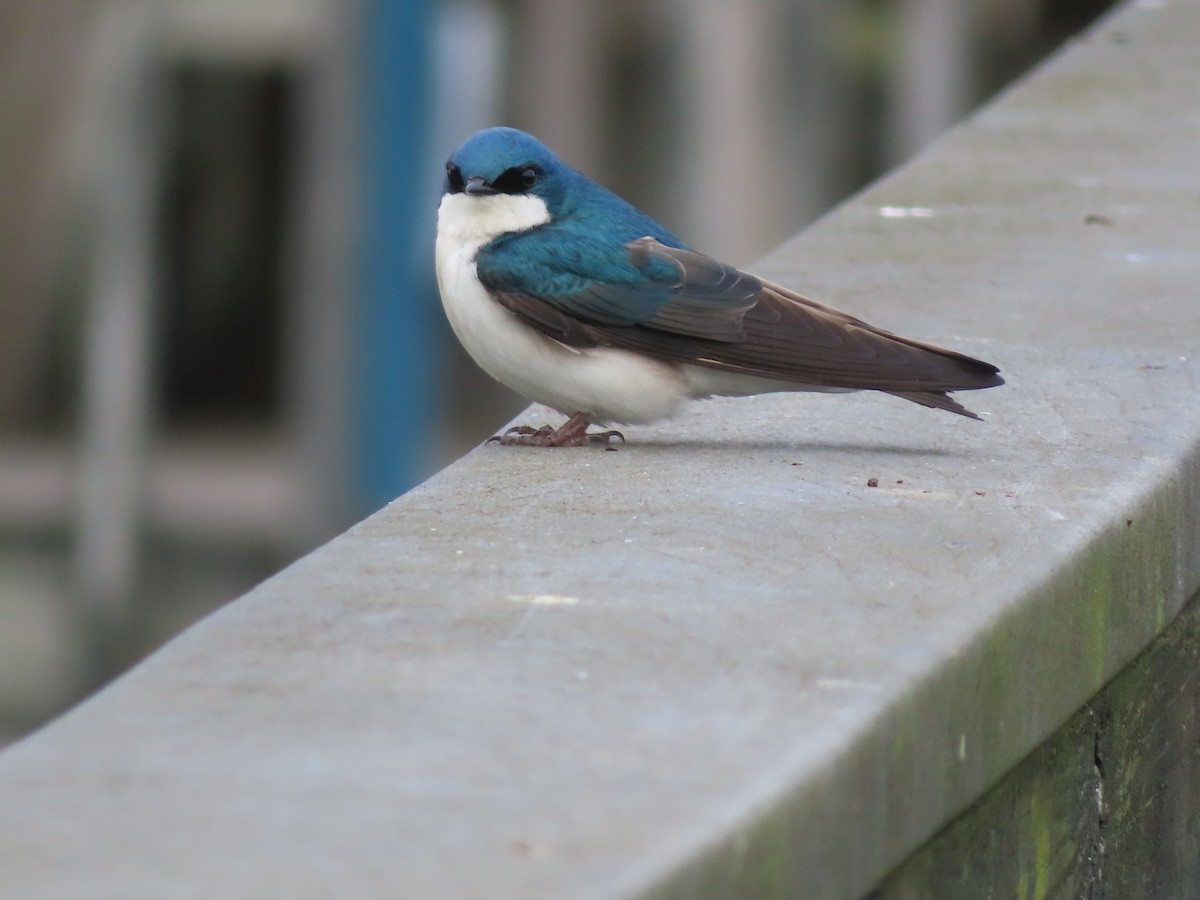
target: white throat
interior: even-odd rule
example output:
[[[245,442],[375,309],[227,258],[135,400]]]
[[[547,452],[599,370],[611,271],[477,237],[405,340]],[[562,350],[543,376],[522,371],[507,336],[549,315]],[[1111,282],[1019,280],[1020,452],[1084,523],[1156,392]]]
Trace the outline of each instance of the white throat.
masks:
[[[437,240],[439,256],[452,246],[457,254],[467,250],[472,259],[478,248],[505,233],[525,231],[550,221],[551,217],[546,204],[541,198],[531,194],[519,195],[500,194],[481,196],[474,196],[463,193],[449,194],[444,195],[439,206]]]

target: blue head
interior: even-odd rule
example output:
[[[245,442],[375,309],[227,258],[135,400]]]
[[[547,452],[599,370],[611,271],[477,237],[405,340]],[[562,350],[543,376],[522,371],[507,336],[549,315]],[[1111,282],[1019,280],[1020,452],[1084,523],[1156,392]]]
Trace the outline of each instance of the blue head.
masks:
[[[451,156],[446,165],[445,193],[464,193],[471,196],[512,195],[531,195],[540,197],[552,211],[561,206],[573,181],[583,177],[563,163],[549,148],[527,133],[509,127],[494,127],[478,132],[470,138]]]
[[[510,127],[492,127],[476,133],[452,154],[447,162],[444,194],[475,198],[506,196],[542,201],[545,216],[566,228],[591,235],[598,241],[602,236],[614,245],[649,235],[672,246],[682,246],[678,239],[645,214],[563,162],[547,147],[531,135]]]

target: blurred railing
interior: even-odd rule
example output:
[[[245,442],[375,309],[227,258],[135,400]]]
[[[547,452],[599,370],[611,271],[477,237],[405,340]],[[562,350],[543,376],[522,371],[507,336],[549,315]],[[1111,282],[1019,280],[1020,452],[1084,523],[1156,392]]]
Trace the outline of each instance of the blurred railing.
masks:
[[[690,241],[740,264],[914,150],[1086,19],[1107,0],[1074,3],[1068,22],[1045,0],[986,0],[965,11],[944,0],[857,4],[780,0],[679,7],[676,0],[614,5],[588,0],[449,0],[444,2],[293,0],[15,0],[0,11],[0,118],[8,125],[1,149],[0,271],[0,745],[49,716],[179,630],[474,445],[522,401],[478,372],[455,347],[437,308],[430,256],[441,159],[476,127],[504,120],[536,132],[567,158],[662,218]]]
[[[0,754],[0,894],[16,896],[829,897],[997,894],[1183,896],[1197,881],[1196,643],[1200,581],[1200,326],[1195,92],[1200,8],[1142,0],[1131,3],[917,158],[763,260],[755,270],[890,328],[996,361],[1010,383],[969,398],[983,425],[876,396],[776,396],[707,403],[664,425],[631,429],[618,452],[529,452],[485,446],[190,630],[91,700]]]

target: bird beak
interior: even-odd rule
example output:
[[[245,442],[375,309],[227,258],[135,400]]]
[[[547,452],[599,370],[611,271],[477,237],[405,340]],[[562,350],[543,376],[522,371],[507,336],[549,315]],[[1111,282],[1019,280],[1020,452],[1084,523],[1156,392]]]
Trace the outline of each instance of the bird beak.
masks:
[[[487,181],[480,176],[471,176],[465,183],[464,190],[466,194],[470,195],[483,196],[496,194],[497,192]]]

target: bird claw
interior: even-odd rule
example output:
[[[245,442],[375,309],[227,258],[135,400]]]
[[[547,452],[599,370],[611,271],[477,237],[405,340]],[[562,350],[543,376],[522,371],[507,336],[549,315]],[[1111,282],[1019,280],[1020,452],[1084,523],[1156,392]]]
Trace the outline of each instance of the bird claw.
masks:
[[[487,439],[484,443],[499,443],[503,445],[515,445],[531,443],[530,441],[520,439],[532,436],[548,437],[554,430],[548,426],[537,429],[527,425],[521,425],[507,429],[502,435],[495,435]]]
[[[584,435],[588,443],[596,445],[603,445],[607,447],[611,447],[612,441],[617,439],[622,444],[626,443],[626,439],[622,433],[616,430],[608,430],[608,431],[597,433],[589,433]]]
[[[529,426],[518,426],[507,430],[503,433],[488,438],[485,444],[497,443],[503,446],[553,446],[550,439],[555,431],[547,426],[540,429],[535,429]]]
[[[626,439],[622,433],[616,430],[594,433],[586,432],[588,421],[574,417],[558,429],[545,426],[536,429],[526,424],[510,428],[503,433],[489,438],[485,443],[498,443],[503,446],[527,446],[550,447],[581,446],[603,446],[613,450],[612,443],[615,439],[625,444]]]

